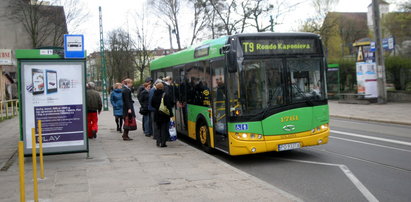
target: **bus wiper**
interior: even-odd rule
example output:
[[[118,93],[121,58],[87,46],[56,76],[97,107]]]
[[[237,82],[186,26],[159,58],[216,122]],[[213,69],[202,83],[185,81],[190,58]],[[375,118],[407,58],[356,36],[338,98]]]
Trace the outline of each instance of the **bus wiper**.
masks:
[[[292,88],[296,89],[297,92],[301,95],[302,95],[302,96],[307,104],[311,106],[315,106],[314,105],[311,100],[311,96],[310,98],[305,95],[304,92],[302,92],[299,88],[294,85],[292,85]]]

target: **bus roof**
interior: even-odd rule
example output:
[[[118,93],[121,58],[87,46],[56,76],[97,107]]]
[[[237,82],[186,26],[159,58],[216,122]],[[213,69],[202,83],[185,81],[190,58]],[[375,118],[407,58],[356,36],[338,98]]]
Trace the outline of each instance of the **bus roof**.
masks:
[[[223,56],[220,52],[220,48],[224,46],[229,38],[229,36],[224,36],[217,39],[211,40],[207,40],[195,45],[191,46],[186,49],[180,51],[154,60],[150,64],[150,70],[156,70],[168,67],[175,66],[202,60]],[[262,33],[245,33],[233,35],[230,37],[244,37],[248,38],[257,37],[287,37],[292,38],[296,37],[307,38],[312,38],[319,39],[319,35],[311,33],[302,32],[288,33],[279,33],[266,32]],[[208,54],[202,57],[194,57],[195,51],[202,47],[209,47]]]
[[[154,70],[161,69],[166,67],[175,66],[196,61],[213,58],[223,55],[219,51],[221,47],[222,47],[227,43],[228,37],[229,36],[224,36],[217,39],[211,40],[207,40],[195,45],[188,47],[188,48],[178,52],[162,57],[152,61],[150,64],[150,70]],[[194,55],[194,51],[198,48],[203,46],[209,46],[209,52],[207,56],[195,58]]]

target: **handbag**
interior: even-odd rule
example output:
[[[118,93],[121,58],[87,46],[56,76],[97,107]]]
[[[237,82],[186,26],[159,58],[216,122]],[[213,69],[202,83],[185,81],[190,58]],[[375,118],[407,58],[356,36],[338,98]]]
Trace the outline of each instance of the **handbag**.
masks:
[[[137,130],[137,126],[136,122],[135,117],[133,117],[130,115],[126,116],[125,115],[123,129],[133,131],[133,130]]]
[[[168,108],[166,107],[164,103],[164,99],[165,93],[163,93],[160,106],[159,109],[159,111],[166,115],[170,116],[170,112]]]
[[[177,134],[175,126],[175,122],[172,120],[170,120],[169,129],[170,141],[176,141],[177,139]]]
[[[146,115],[150,112],[147,110],[142,107],[140,107],[139,112],[141,115]]]

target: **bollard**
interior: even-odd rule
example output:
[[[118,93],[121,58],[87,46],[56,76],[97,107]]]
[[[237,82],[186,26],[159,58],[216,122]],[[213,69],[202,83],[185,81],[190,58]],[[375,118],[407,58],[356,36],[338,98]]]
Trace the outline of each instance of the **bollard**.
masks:
[[[3,103],[4,102],[0,101],[0,112],[1,120],[3,120],[4,119],[3,114]]]
[[[18,155],[19,161],[20,179],[20,200],[21,202],[25,202],[25,181],[24,176],[25,178],[24,163],[24,148],[23,150],[24,145],[23,141],[19,141],[18,144]]]
[[[33,183],[34,201],[37,202],[38,202],[38,191],[37,174],[37,170],[36,153],[36,142],[35,138],[36,138],[35,132],[35,128],[32,128],[32,157],[33,171],[32,169],[33,175]]]
[[[14,115],[14,101],[11,101],[11,117],[15,116]]]
[[[42,124],[41,120],[38,120],[38,132],[39,146],[39,150],[40,166],[40,178],[42,179],[46,178],[44,176],[44,170],[43,155],[42,138]]]
[[[9,116],[9,108],[8,110],[9,106],[8,108],[8,103],[7,101],[5,107],[6,105],[6,120]]]

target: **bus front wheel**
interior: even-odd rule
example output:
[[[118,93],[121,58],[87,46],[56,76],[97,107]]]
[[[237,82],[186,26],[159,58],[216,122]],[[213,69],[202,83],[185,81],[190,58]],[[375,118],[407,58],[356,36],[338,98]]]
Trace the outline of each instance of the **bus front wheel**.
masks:
[[[200,143],[203,150],[208,153],[211,153],[212,150],[210,146],[210,135],[209,130],[207,126],[207,125],[202,123],[202,124],[199,125],[197,132],[197,134],[199,142]]]

